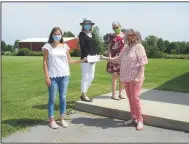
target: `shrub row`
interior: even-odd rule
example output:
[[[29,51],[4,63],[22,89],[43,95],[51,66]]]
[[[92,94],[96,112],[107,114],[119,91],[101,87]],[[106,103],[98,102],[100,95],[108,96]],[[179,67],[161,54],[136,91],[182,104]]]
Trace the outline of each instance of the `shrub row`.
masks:
[[[147,51],[148,58],[160,58],[175,59],[189,59],[189,53],[188,55],[182,54],[168,54],[161,52],[157,51],[159,52],[148,53]],[[32,51],[27,48],[23,48],[21,49],[17,52],[12,52],[8,51],[4,52],[1,52],[1,55],[12,56],[43,56],[43,52],[40,52]],[[74,57],[79,57],[80,55],[80,50],[78,49],[74,49],[70,51],[70,55]]]

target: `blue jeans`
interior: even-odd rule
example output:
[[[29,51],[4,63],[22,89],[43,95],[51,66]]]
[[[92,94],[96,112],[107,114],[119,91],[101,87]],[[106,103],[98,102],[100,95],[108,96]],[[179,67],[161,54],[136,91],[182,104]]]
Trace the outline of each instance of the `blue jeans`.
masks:
[[[60,106],[60,116],[64,116],[66,109],[66,98],[67,90],[69,82],[69,76],[66,76],[64,77],[50,78],[51,82],[51,84],[48,88],[49,93],[48,108],[48,114],[49,118],[54,116],[54,104],[57,92],[57,90],[59,90],[59,94]]]

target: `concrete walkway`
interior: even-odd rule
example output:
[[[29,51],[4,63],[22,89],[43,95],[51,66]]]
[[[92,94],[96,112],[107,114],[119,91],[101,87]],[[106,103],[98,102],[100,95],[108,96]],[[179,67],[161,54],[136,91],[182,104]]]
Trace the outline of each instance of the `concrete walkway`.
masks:
[[[69,125],[68,129],[60,126],[56,129],[52,129],[48,127],[48,122],[44,125],[39,125],[32,128],[24,132],[18,132],[8,137],[2,139],[2,143],[94,143],[103,142],[116,143],[120,142],[124,143],[139,142],[146,142],[150,143],[152,142],[156,143],[161,142],[167,143],[172,142],[184,142],[189,143],[189,134],[187,133],[170,130],[148,126],[145,126],[144,131],[136,131],[135,127],[129,126],[124,126],[122,120],[112,119],[104,117],[78,112],[70,116],[72,120],[68,121]]]
[[[170,92],[166,91],[154,90],[142,89],[141,96],[142,105],[143,109],[143,113],[144,123],[147,125],[170,129],[184,131],[189,132],[189,93]],[[75,108],[78,110],[95,114],[110,117],[119,119],[126,120],[130,118],[130,110],[129,106],[128,101],[127,99],[116,101],[110,98],[111,97],[111,93],[110,93],[95,97],[92,103],[87,102],[79,101],[76,103]],[[125,94],[125,92],[122,93]]]

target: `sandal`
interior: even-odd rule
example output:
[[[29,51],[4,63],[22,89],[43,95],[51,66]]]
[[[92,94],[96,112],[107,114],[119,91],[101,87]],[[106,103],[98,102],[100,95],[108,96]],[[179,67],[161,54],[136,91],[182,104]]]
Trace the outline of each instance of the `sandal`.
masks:
[[[111,99],[116,100],[122,100],[118,97],[112,96]]]
[[[80,96],[80,99],[83,101],[88,102],[92,102],[92,99],[88,98],[87,100],[85,96]]]
[[[126,125],[130,125],[137,126],[137,120],[133,119],[127,121],[126,122],[125,120],[123,124]]]
[[[121,95],[119,95],[120,100],[121,99],[124,99],[127,98]]]

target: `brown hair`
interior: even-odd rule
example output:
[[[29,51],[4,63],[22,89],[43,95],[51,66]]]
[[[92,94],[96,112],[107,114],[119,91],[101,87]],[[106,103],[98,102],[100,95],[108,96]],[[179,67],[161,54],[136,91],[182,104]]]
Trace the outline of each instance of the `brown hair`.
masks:
[[[64,43],[63,39],[63,35],[62,30],[58,27],[54,27],[51,31],[48,41],[48,43],[53,43],[54,41],[53,36],[52,38],[53,33],[57,31],[58,29],[60,31],[62,38],[61,36],[60,43]]]

